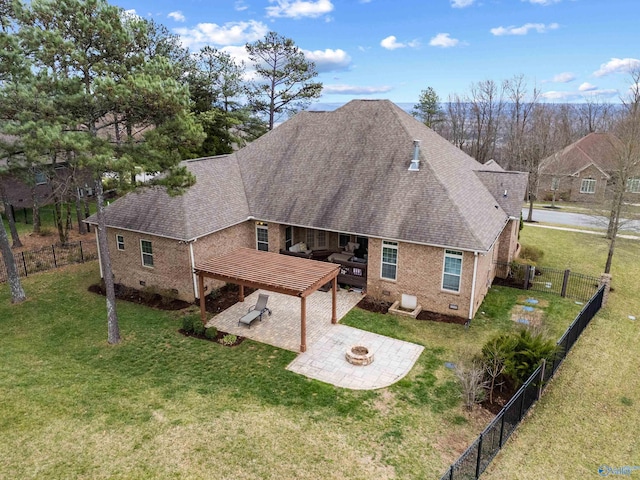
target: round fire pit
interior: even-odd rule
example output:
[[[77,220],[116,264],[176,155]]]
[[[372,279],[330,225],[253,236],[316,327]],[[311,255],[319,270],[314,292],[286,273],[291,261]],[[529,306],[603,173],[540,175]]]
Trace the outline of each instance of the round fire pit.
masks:
[[[350,363],[354,365],[363,366],[371,364],[373,362],[374,358],[373,352],[370,352],[368,348],[360,345],[355,345],[347,349],[345,356],[346,360]]]

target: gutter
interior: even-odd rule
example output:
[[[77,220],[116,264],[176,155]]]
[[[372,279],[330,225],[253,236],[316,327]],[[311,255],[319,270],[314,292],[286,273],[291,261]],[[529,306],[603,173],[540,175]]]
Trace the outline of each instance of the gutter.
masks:
[[[471,322],[473,314],[473,309],[475,301],[475,294],[477,277],[478,259],[478,253],[477,250],[474,254],[474,265],[472,282],[471,297],[468,319],[469,323]]]
[[[195,273],[195,259],[194,254],[193,243],[198,240],[194,240],[193,242],[189,242],[189,249],[192,272],[193,288],[194,288],[195,298],[200,298],[198,290],[198,285],[197,276]]]

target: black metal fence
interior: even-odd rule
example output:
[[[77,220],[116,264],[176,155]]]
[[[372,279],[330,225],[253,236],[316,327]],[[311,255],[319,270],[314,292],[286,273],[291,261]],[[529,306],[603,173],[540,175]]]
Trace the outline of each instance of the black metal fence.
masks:
[[[546,267],[538,267],[517,263],[496,263],[496,277],[493,284],[541,292],[550,292],[562,296],[586,302],[595,294],[599,287],[599,278],[572,272],[568,270],[559,270]]]
[[[478,479],[522,420],[528,411],[540,397],[542,392],[582,332],[600,309],[602,305],[605,290],[605,286],[601,286],[570,325],[557,343],[562,348],[552,363],[547,364],[543,362],[532,374],[486,428],[440,479],[444,480]]]
[[[49,270],[74,263],[83,263],[87,261],[98,259],[97,246],[95,241],[80,241],[61,245],[53,245],[34,250],[14,253],[15,262],[20,276],[25,277],[35,273]],[[3,259],[0,256],[0,283],[7,281],[6,271]]]

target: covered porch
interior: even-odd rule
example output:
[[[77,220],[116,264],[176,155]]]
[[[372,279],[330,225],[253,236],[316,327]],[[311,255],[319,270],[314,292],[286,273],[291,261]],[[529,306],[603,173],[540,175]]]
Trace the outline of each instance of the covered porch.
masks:
[[[241,248],[224,255],[204,260],[196,264],[194,271],[198,278],[199,292],[204,292],[204,281],[206,277],[239,285],[239,303],[245,307],[239,319],[250,305],[244,303],[244,287],[250,287],[299,298],[300,318],[300,351],[305,353],[307,346],[307,298],[325,284],[331,283],[331,312],[330,323],[337,324],[337,279],[340,269],[339,265],[244,248]],[[206,323],[205,295],[200,294],[200,305],[202,322]]]

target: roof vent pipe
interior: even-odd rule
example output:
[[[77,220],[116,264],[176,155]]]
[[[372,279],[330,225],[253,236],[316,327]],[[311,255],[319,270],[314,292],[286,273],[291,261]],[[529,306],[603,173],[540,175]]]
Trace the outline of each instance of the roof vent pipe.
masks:
[[[415,140],[413,141],[414,147],[414,151],[413,158],[410,165],[408,169],[410,171],[419,171],[420,159],[419,161],[420,140]]]

